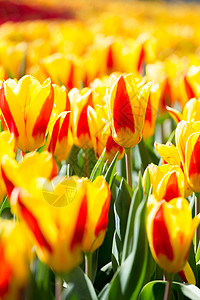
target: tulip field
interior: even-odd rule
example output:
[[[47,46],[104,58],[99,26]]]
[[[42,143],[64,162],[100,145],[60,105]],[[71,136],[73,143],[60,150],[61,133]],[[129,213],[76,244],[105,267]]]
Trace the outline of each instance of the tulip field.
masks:
[[[137,1],[94,1],[82,0],[74,1],[37,0],[33,2],[26,0],[0,0],[0,300],[182,300],[187,299],[200,300],[200,42],[200,4],[191,2]]]

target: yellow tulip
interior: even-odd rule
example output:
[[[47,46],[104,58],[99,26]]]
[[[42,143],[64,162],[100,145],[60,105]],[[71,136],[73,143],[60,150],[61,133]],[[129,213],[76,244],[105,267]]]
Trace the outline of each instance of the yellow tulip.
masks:
[[[167,273],[176,273],[182,270],[186,264],[189,253],[190,247],[194,233],[199,224],[200,220],[200,214],[193,219],[192,218],[192,213],[187,200],[183,198],[175,198],[168,202],[163,200],[158,202],[154,201],[149,205],[149,209],[147,219],[147,234],[150,247],[153,256],[158,265]]]
[[[108,89],[107,102],[109,116],[111,124],[112,136],[116,143],[125,148],[129,148],[133,147],[141,141],[144,124],[146,111],[150,89],[150,84],[148,83],[144,85],[140,88],[138,88],[132,74],[127,75],[122,75],[112,84],[110,89]]]
[[[35,150],[44,144],[48,125],[52,111],[54,101],[53,90],[50,79],[47,79],[42,85],[34,78],[28,75],[23,77],[18,81],[7,79],[2,85],[0,89],[0,107],[6,123],[11,133],[14,133],[18,148],[25,152]]]

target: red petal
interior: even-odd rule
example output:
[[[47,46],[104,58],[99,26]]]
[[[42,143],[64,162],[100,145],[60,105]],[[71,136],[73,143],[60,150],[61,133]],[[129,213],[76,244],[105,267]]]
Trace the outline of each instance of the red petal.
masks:
[[[5,96],[4,87],[4,81],[0,89],[0,107],[2,111],[4,117],[10,132],[13,133],[14,133],[15,137],[18,137],[19,135],[19,133],[16,125],[11,112],[7,101]]]
[[[152,233],[153,237],[153,245],[156,256],[158,257],[158,255],[165,255],[168,259],[172,261],[174,257],[173,250],[172,246],[171,245],[170,239],[167,227],[165,222],[163,210],[163,204],[165,203],[162,203],[157,212],[154,218],[153,225],[153,229]]]
[[[95,236],[98,236],[101,231],[106,231],[107,226],[108,222],[108,215],[110,202],[110,198],[111,197],[107,198],[102,208],[101,214],[97,223],[95,230]]]
[[[112,69],[114,64],[113,57],[112,49],[112,45],[110,45],[108,50],[107,61],[107,69]]]
[[[119,150],[119,154],[121,154],[123,152],[124,148],[119,145],[113,140],[112,136],[109,136],[106,144],[106,150],[108,153],[113,151],[115,154],[117,150],[118,152]]]
[[[2,165],[1,164],[1,169],[2,177],[4,181],[6,188],[8,196],[9,199],[10,197],[12,192],[15,187],[12,182],[13,181],[10,181],[6,175],[6,173],[5,173]]]
[[[145,60],[145,53],[144,46],[143,44],[141,49],[139,58],[137,68],[138,72],[143,75],[143,64]]]
[[[152,121],[152,113],[151,98],[149,94],[149,99],[148,100],[146,112],[145,117],[145,121],[148,121],[151,125]]]
[[[71,246],[70,247],[72,251],[76,245],[81,244],[83,237],[85,229],[85,227],[87,216],[87,200],[85,195],[82,201],[81,206],[79,211],[77,220],[73,237],[71,242]]]
[[[51,90],[49,95],[45,101],[42,107],[39,115],[37,119],[32,132],[32,136],[35,137],[39,135],[43,135],[45,136],[47,128],[52,111],[54,102],[54,91],[52,85],[51,86]]]
[[[132,109],[129,96],[127,92],[125,83],[123,75],[122,77],[121,75],[118,81],[116,93],[114,101],[113,115],[114,127],[117,134],[122,128],[129,128],[133,133],[135,132],[134,119],[132,111]],[[136,95],[132,95],[133,97]]]
[[[67,79],[66,86],[68,90],[71,90],[74,86],[74,81],[73,83],[74,79],[74,66],[72,62],[70,62],[70,68],[68,80]]]

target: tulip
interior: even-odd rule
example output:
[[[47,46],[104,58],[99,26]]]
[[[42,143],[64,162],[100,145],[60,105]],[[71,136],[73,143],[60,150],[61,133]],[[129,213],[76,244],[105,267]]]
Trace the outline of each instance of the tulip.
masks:
[[[147,219],[147,234],[150,248],[153,256],[158,265],[167,273],[176,273],[182,270],[186,264],[189,253],[190,247],[194,233],[200,221],[200,214],[193,219],[192,218],[192,213],[187,200],[183,198],[176,198],[168,202],[164,201],[164,200],[157,202],[154,200],[149,206],[148,214]]]
[[[24,228],[18,223],[14,224],[12,221],[0,219],[0,271],[0,300],[21,299],[21,294],[28,283],[30,272],[30,264],[32,256],[31,250],[32,246],[24,233]]]
[[[110,203],[111,195],[109,187],[103,176],[99,176],[93,181],[95,182],[91,182],[85,178],[86,188],[86,194],[88,209],[88,213],[82,248],[84,252],[91,252],[95,251],[99,247],[100,247],[103,242],[106,232],[108,221],[108,215]]]
[[[15,140],[13,135],[12,135],[7,131],[0,133],[0,161],[2,161],[2,157],[5,155],[6,155],[12,159],[14,159],[16,154],[15,151]],[[0,172],[0,204],[6,194],[6,187],[3,179],[1,169]]]
[[[199,167],[200,161],[199,155],[200,137],[200,122],[196,122],[192,124],[186,122],[186,121],[182,121],[178,123],[175,136],[176,143],[179,155],[180,156],[184,171],[186,175],[188,183],[191,189],[195,192],[200,192],[200,171]]]
[[[200,121],[199,112],[200,114],[200,99],[195,98],[191,98],[185,105],[183,111],[183,113],[181,113],[175,109],[171,108],[172,107],[167,107],[167,109],[171,116],[175,121],[177,123],[178,123],[182,120],[184,120],[190,123],[197,122],[195,121]]]
[[[143,186],[145,186],[147,169],[149,170],[150,177],[150,181],[152,185],[152,192],[155,197],[158,201],[163,199],[168,202],[174,198],[183,197],[186,195],[186,183],[184,175],[180,167],[166,164],[159,166],[152,164],[150,164],[147,168],[145,171],[143,178]]]
[[[69,178],[66,177],[61,179],[57,178],[50,182],[41,178],[34,182],[36,187],[29,191],[23,188],[16,187],[13,191],[10,199],[13,210],[18,217],[25,228],[28,235],[32,242],[36,247],[36,252],[40,260],[51,267],[55,272],[67,272],[71,270],[81,262],[81,251],[87,217],[87,200],[85,192],[86,188],[84,182],[83,182],[75,177]]]
[[[2,85],[0,89],[0,107],[4,118],[10,132],[14,134],[18,148],[24,152],[31,151],[41,147],[45,142],[45,138],[54,102],[53,91],[50,79],[47,79],[42,85],[34,78],[28,75],[21,78],[18,83],[14,80],[7,79]]]
[[[68,90],[73,89],[71,88],[75,87],[79,88],[80,84],[83,79],[83,74],[84,74],[82,66],[80,61],[77,57],[70,55],[64,55],[60,53],[56,53],[41,60],[41,66],[43,71],[46,75],[46,76],[51,78],[53,83],[66,86]]]
[[[144,127],[145,116],[148,100],[150,88],[150,84],[148,83],[142,86],[139,90],[134,80],[133,75],[129,74],[130,75],[121,75],[112,85],[110,91],[108,88],[107,103],[109,116],[111,124],[112,136],[116,143],[125,148],[130,148],[134,146],[139,143],[142,138],[143,127]]]
[[[89,106],[87,111],[88,117],[88,121],[94,152],[97,158],[99,158],[105,147],[106,151],[105,160],[108,160],[109,164],[111,162],[118,151],[119,151],[119,154],[118,159],[121,159],[124,155],[124,148],[120,146],[113,140],[111,130],[109,124],[107,112],[105,106],[103,107],[101,106],[97,107],[96,111],[90,106]]]
[[[71,131],[69,127],[70,119],[70,112],[68,111],[69,112],[64,112],[58,115],[57,119],[53,127],[52,131],[49,135],[50,138],[45,147],[51,153],[52,153],[57,160],[58,161],[66,160],[73,145],[73,139]]]
[[[75,88],[70,91],[69,96],[71,107],[72,115],[71,120],[72,124],[71,124],[74,143],[77,147],[84,149],[88,149],[92,147],[91,136],[88,123],[87,110],[87,109],[89,105],[93,107],[93,103],[92,90],[87,88],[85,88],[81,90]]]
[[[167,143],[166,145],[155,142],[155,146],[156,150],[162,158],[163,159],[163,163],[166,163],[172,165],[176,165],[180,167],[183,171],[183,169],[180,156],[179,155],[177,147],[175,146],[171,143]]]
[[[59,85],[53,84],[54,94],[54,104],[56,109],[58,113],[59,114],[63,112],[64,111],[69,111],[71,110],[69,97],[68,94],[67,90],[65,86],[61,86],[61,88]]]
[[[154,134],[155,130],[155,124],[157,116],[159,104],[160,96],[160,92],[159,85],[157,84],[155,84],[151,86],[150,92],[148,100],[146,112],[145,116],[145,120],[143,132],[143,138],[144,140],[150,137]]]
[[[24,155],[23,159],[19,163],[12,157],[8,155],[4,155],[1,161],[1,169],[2,175],[6,188],[7,193],[9,197],[10,197],[14,187],[26,187],[26,189],[30,191],[32,188],[34,182],[38,177],[51,178],[55,177],[57,174],[57,168],[54,160],[51,154],[46,151],[41,152],[43,153],[36,152],[32,152]]]

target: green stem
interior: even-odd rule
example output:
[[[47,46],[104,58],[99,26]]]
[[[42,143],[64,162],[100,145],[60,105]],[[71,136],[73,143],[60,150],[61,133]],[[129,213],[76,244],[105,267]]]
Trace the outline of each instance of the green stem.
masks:
[[[163,300],[171,300],[172,288],[172,283],[173,275],[171,274],[166,274],[166,276],[168,279],[167,283],[166,283],[164,296]]]
[[[131,152],[131,148],[127,148],[126,151],[126,168],[127,178],[127,182],[132,189],[132,159]]]
[[[90,251],[89,253],[85,253],[85,273],[92,282],[92,254]]]
[[[60,277],[56,276],[55,283],[55,300],[61,300],[62,288],[62,279]]]
[[[197,216],[200,212],[200,193],[195,193],[195,216]],[[200,226],[198,226],[195,233],[195,249],[197,253],[198,246],[200,239]]]

